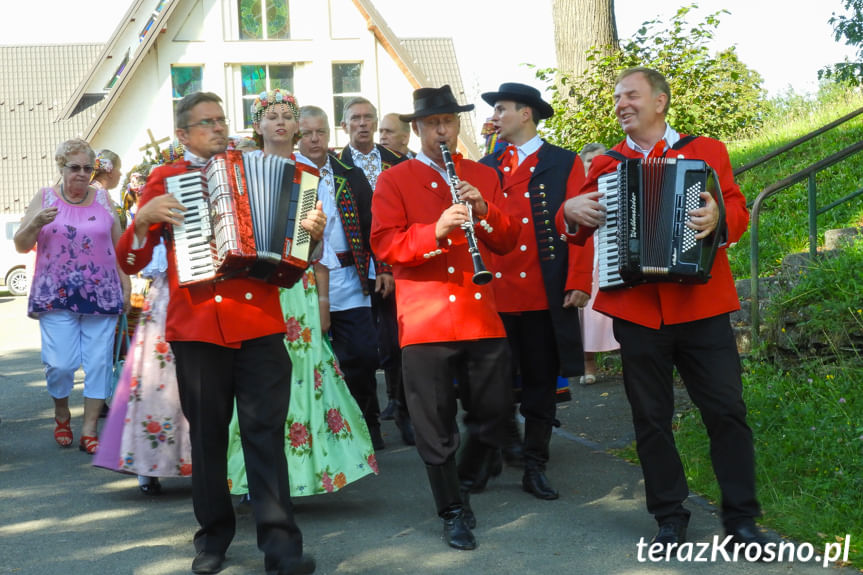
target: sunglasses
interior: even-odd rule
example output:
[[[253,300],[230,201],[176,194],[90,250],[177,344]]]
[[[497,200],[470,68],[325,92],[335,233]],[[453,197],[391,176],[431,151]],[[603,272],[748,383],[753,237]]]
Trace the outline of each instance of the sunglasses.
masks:
[[[68,164],[64,166],[64,167],[75,173],[82,171],[86,174],[89,174],[93,172],[94,168],[92,165],[86,165]]]

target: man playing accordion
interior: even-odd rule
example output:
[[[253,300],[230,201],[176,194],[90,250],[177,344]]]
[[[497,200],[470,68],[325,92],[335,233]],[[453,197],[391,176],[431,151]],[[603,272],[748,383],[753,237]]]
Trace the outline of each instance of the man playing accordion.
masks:
[[[615,114],[627,137],[612,150],[627,158],[683,158],[704,160],[717,174],[726,213],[723,225],[717,203],[708,192],[701,192],[703,206],[690,210],[686,226],[695,231],[696,241],[717,233],[723,244],[716,255],[706,284],[646,283],[611,291],[599,291],[593,308],[613,318],[614,335],[620,344],[625,388],[631,405],[638,452],[644,476],[648,512],[653,514],[660,528],[651,542],[663,548],[684,542],[690,513],[682,504],[688,495],[686,479],[671,429],[674,410],[673,370],[676,366],[692,399],[700,411],[711,440],[712,461],[722,495],[722,520],[726,532],[737,543],[764,545],[768,541],[753,520],[761,514],[755,491],[755,469],[752,433],[746,422],[746,409],[742,396],[741,365],[728,314],[740,307],[724,246],[739,239],[746,229],[749,216],[742,193],[735,182],[725,145],[713,138],[680,136],[665,120],[671,92],[663,75],[648,68],[631,68],[619,74],[614,92]],[[567,201],[557,214],[557,228],[575,243],[581,243],[605,221],[605,209],[599,204],[598,177],[616,170],[620,160],[608,155],[595,157],[581,194]]]

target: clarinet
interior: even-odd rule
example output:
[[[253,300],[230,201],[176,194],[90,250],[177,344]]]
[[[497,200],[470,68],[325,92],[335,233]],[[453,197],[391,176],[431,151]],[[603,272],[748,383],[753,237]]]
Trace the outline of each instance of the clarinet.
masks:
[[[462,204],[467,206],[468,210],[468,221],[461,225],[467,239],[468,249],[471,256],[474,269],[474,274],[472,280],[475,285],[484,285],[490,282],[493,278],[492,273],[487,270],[483,262],[482,257],[477,244],[473,221],[472,208],[470,203],[461,201],[458,197],[457,188],[459,181],[451,155],[446,143],[441,142],[440,147],[443,159],[448,176],[450,188],[452,195],[454,204]]]

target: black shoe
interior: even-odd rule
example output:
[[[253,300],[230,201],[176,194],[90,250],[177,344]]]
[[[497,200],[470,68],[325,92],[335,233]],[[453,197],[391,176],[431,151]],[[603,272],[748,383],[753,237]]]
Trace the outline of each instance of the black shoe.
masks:
[[[665,522],[659,526],[659,529],[651,540],[651,546],[656,543],[661,544],[663,549],[672,544],[681,545],[686,541],[686,526],[673,522]]]
[[[401,436],[404,443],[409,446],[414,446],[416,443],[414,429],[410,418],[406,411],[399,406],[398,405],[395,415],[395,422],[397,427],[401,433]]]
[[[385,444],[381,434],[380,426],[375,426],[373,427],[369,427],[369,431],[373,447],[376,451],[385,449]]]
[[[477,546],[475,538],[465,520],[465,516],[462,508],[444,513],[444,538],[448,545],[454,548],[462,550],[473,550]]]
[[[315,560],[312,556],[303,554],[299,559],[292,561],[286,566],[279,569],[278,575],[305,575],[314,573],[316,566]]]
[[[544,472],[537,469],[527,469],[523,476],[522,484],[523,490],[534,495],[537,498],[545,500],[554,500],[559,497],[559,493],[552,488]]]
[[[139,477],[139,489],[144,495],[153,496],[160,495],[162,492],[162,487],[158,477]]]
[[[746,521],[732,528],[727,528],[725,532],[727,536],[732,536],[731,545],[739,543],[748,546],[753,545],[758,547],[762,550],[759,554],[759,560],[764,560],[764,552],[765,546],[771,543],[776,543],[762,530],[755,525],[754,521]]]
[[[390,399],[387,405],[380,415],[380,420],[388,421],[389,420],[394,420],[397,407],[397,403],[395,399]]]
[[[192,572],[198,574],[212,574],[220,572],[225,558],[224,554],[209,553],[205,551],[202,551],[197,554],[192,563]]]

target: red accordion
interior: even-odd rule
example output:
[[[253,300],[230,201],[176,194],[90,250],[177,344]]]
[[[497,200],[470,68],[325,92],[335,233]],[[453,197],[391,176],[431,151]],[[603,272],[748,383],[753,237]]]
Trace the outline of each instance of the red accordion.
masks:
[[[183,224],[173,227],[174,242],[179,285],[186,285],[234,277],[256,278],[282,287],[290,287],[302,276],[309,264],[311,238],[299,223],[315,205],[317,200],[318,173],[312,168],[282,157],[229,151],[212,157],[202,172],[193,171],[166,179],[166,191],[174,196],[187,208]]]

